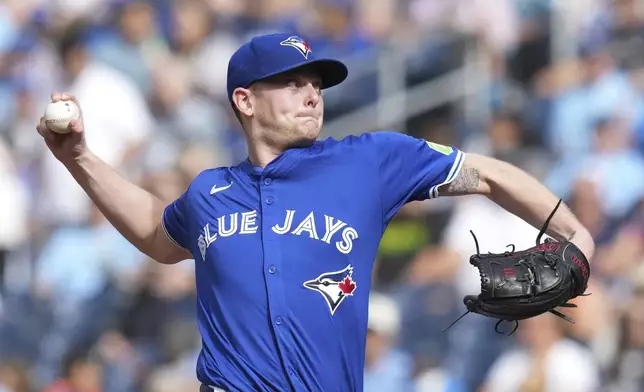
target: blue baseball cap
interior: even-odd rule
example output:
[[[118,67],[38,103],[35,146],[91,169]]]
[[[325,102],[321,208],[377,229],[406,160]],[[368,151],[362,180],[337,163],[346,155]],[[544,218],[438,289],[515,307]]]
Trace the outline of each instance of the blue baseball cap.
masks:
[[[328,58],[318,58],[305,40],[298,36],[284,33],[277,33],[257,36],[244,44],[233,54],[228,64],[227,79],[227,90],[229,100],[232,104],[233,91],[237,88],[247,88],[258,81],[302,67],[311,67],[321,77],[323,89],[338,85],[347,78],[348,68],[340,61]]]

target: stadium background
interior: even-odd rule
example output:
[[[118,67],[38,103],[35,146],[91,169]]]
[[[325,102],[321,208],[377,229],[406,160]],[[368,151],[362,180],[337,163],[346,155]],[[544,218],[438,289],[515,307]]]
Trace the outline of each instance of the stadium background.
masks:
[[[224,96],[227,58],[250,35],[278,30],[291,30],[306,38],[317,53],[342,57],[351,68],[348,82],[326,93],[327,114],[324,135],[337,137],[382,129],[394,130],[505,159],[529,171],[567,200],[598,243],[589,296],[575,302],[580,306],[567,312],[578,321],[574,326],[547,315],[523,322],[513,337],[495,334],[493,321],[469,314],[445,334],[440,332],[462,312],[461,296],[478,291],[478,273],[468,265],[468,255],[476,251],[468,230],[474,230],[484,251],[502,251],[509,242],[523,248],[532,245],[537,231],[480,197],[446,199],[408,205],[392,223],[384,237],[375,272],[365,384],[365,392],[392,391],[644,391],[644,75],[644,0],[129,0],[5,0],[0,3],[0,339],[0,391],[96,392],[195,391],[194,364],[200,341],[195,329],[193,272],[190,261],[167,267],[149,262],[108,225],[42,143],[34,128],[52,91],[74,91],[84,107],[89,146],[127,177],[166,200],[173,200],[200,169],[236,162],[246,156],[242,136]]]

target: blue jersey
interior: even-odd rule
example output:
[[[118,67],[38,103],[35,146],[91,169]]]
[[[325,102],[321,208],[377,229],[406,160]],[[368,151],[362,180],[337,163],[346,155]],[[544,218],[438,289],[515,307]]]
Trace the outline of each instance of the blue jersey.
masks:
[[[463,153],[455,148],[438,145],[395,132],[378,132],[355,137],[318,141],[312,147],[287,150],[263,169],[245,161],[236,166],[206,170],[197,176],[183,195],[165,209],[163,221],[167,236],[194,256],[198,301],[198,323],[203,343],[197,366],[197,376],[202,383],[233,391],[362,391],[369,296],[373,265],[381,237],[393,216],[406,202],[437,197],[437,188],[455,179],[463,162]]]

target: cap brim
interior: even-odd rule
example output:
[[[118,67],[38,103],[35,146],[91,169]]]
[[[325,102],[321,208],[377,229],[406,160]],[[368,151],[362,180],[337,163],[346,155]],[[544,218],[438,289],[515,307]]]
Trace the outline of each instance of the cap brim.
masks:
[[[322,80],[322,88],[326,89],[337,85],[343,82],[348,77],[348,69],[342,62],[331,59],[318,59],[301,66],[304,67],[312,67],[321,78]]]
[[[345,64],[340,61],[332,59],[321,58],[298,64],[294,66],[281,69],[280,70],[269,74],[261,78],[260,80],[264,80],[281,74],[300,69],[313,69],[315,73],[319,75],[322,80],[322,88],[325,89],[335,86],[343,82],[348,77],[348,69]]]

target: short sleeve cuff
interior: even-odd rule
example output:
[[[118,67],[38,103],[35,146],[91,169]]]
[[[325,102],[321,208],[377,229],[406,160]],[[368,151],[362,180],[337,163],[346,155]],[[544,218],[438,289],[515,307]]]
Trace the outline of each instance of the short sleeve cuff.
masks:
[[[464,161],[465,155],[462,151],[458,150],[456,157],[449,171],[447,176],[444,181],[439,184],[435,185],[430,188],[428,198],[430,199],[434,199],[438,198],[438,190],[440,186],[446,185],[454,181],[460,172]]]

